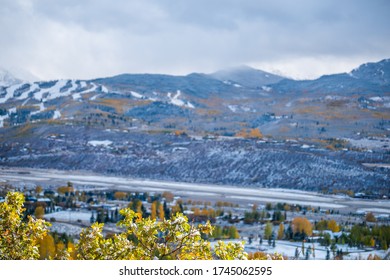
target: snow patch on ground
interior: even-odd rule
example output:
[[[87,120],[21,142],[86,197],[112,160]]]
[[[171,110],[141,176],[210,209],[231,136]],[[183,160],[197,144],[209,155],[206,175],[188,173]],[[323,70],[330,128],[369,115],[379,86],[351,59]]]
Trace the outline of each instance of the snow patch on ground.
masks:
[[[39,105],[39,110],[34,112],[31,112],[30,116],[31,114],[31,116],[39,113],[44,111],[45,109],[44,103],[42,101]]]
[[[55,99],[69,94],[71,93],[67,90],[66,92],[61,93],[61,89],[66,86],[69,81],[70,80],[58,80],[54,86],[48,89],[48,91],[43,91],[48,93],[48,95],[45,100],[45,101]]]
[[[98,94],[96,95],[95,95],[89,99],[92,101],[97,99],[96,98],[100,95]]]
[[[12,86],[11,86],[6,89],[6,95],[2,98],[0,98],[0,104],[4,103],[9,99],[13,97],[14,91],[20,88],[21,84],[17,84]]]
[[[72,95],[73,100],[76,100],[81,99],[81,94],[80,93],[76,93]]]
[[[267,240],[263,240],[262,245],[259,244],[258,239],[250,244],[246,243],[245,248],[245,252],[251,252],[262,251],[269,254],[276,253],[280,253],[286,256],[290,259],[295,259],[295,252],[298,248],[299,255],[298,259],[304,260],[306,256],[301,253],[302,247],[302,242],[292,242],[281,240],[275,240],[275,247],[269,246]],[[350,247],[346,245],[337,244],[337,249],[342,251],[348,254],[344,256],[344,259],[354,260],[357,259],[366,259],[370,254],[373,255],[375,254],[382,257],[387,253],[383,250],[375,250],[371,248],[360,249],[355,247]],[[328,248],[317,243],[310,243],[305,243],[305,250],[309,249],[309,245],[313,250],[313,244],[314,244],[314,257],[313,253],[309,254],[309,259],[325,260]],[[333,258],[333,254],[330,250],[330,257]]]
[[[6,115],[0,116],[0,127],[1,129],[4,125],[4,120],[8,118],[9,116],[7,113]]]
[[[194,109],[195,107],[193,104],[188,101],[187,102],[187,107]]]
[[[131,95],[136,98],[142,99],[143,97],[144,96],[136,92],[132,91],[130,91]]]
[[[371,100],[377,102],[383,102],[383,98],[379,97],[370,97],[372,98],[368,98]]]
[[[180,94],[181,96],[181,91],[179,90],[178,89],[176,95],[172,97],[172,95],[169,91],[167,95],[167,96],[169,99],[171,104],[182,107],[195,108],[194,105],[189,102],[184,102],[183,100],[179,99]]]
[[[112,144],[113,142],[109,140],[101,140],[103,141],[97,140],[92,140],[87,142],[89,143],[88,144],[96,147],[97,146],[106,146],[106,147]]]
[[[17,109],[18,108],[14,107],[12,108],[11,108],[8,110],[9,114],[16,113]]]
[[[77,220],[81,220],[83,222],[89,223],[90,221],[91,216],[91,212],[87,211],[83,212],[84,211],[58,211],[60,212],[55,212],[44,215],[46,219],[50,220],[50,218],[54,218],[58,221],[71,222],[77,222]]]
[[[265,86],[260,87],[263,88],[261,89],[267,92],[269,92],[273,89],[271,87]]]
[[[53,117],[53,119],[58,119],[62,116],[61,115],[60,111],[56,110],[55,111]]]
[[[237,106],[235,105],[228,105],[228,107],[231,111],[235,113],[237,110]]]
[[[390,209],[376,208],[362,208],[357,210],[358,211],[364,212],[368,213],[366,212],[381,213],[385,213],[390,214]]]
[[[386,138],[373,138],[367,139],[369,138],[356,139],[346,138],[345,140],[349,141],[349,143],[353,146],[361,148],[372,149],[382,149],[389,150],[390,144],[390,139]]]
[[[102,85],[101,87],[101,91],[104,93],[109,93],[108,89],[106,87]]]

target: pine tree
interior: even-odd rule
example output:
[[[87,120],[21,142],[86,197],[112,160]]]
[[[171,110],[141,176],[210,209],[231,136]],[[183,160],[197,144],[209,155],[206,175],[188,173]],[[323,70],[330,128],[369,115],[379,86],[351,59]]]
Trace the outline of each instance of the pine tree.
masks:
[[[313,246],[312,249],[312,253],[314,259],[315,257],[315,247],[314,242],[312,246]]]
[[[96,221],[94,216],[94,212],[92,212],[92,214],[90,218],[90,223],[92,224]]]
[[[295,259],[298,259],[299,257],[299,251],[298,247],[296,247],[295,252]]]

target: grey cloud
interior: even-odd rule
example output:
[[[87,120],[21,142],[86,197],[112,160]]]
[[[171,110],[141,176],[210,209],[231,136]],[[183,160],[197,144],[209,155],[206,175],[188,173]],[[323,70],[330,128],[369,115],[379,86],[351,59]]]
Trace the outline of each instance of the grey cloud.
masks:
[[[84,1],[18,0],[4,0],[0,9],[0,43],[2,47],[0,62],[3,66],[14,65],[32,71],[39,76],[52,78],[58,75],[65,77],[89,77],[104,76],[125,72],[150,72],[183,73],[194,71],[211,71],[221,67],[243,64],[279,63],[284,60],[290,62],[308,59],[325,63],[324,57],[351,62],[360,63],[367,59],[373,60],[390,57],[390,20],[388,16],[390,1],[374,0],[370,1],[334,0],[322,1],[300,0],[293,1],[221,0],[174,1],[168,0],[147,0],[141,1],[127,0],[105,1],[88,0]]]

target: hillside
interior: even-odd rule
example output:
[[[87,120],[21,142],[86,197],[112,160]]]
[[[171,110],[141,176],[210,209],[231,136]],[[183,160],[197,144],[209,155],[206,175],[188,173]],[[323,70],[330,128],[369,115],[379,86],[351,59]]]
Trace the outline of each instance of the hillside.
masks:
[[[22,166],[67,169],[85,169],[105,173],[121,174],[138,177],[194,182],[308,189],[343,189],[389,191],[387,169],[374,166],[389,164],[390,109],[389,59],[375,63],[365,64],[348,73],[323,76],[315,80],[295,81],[246,67],[223,70],[209,75],[196,73],[185,76],[178,76],[147,74],[127,74],[91,80],[60,80],[40,82],[22,82],[15,77],[11,85],[0,85],[0,164],[4,166]],[[262,132],[263,139],[250,139],[252,129]]]

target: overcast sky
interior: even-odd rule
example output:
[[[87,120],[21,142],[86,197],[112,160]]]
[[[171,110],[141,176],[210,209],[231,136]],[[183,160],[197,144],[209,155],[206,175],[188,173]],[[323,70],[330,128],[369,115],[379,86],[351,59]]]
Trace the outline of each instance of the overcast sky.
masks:
[[[91,78],[109,76],[121,73],[152,73],[185,74],[192,72],[210,72],[227,67],[245,64],[268,71],[282,73],[290,77],[301,78],[315,78],[322,74],[348,71],[362,63],[390,57],[390,0],[290,0],[174,0],[55,0],[0,0],[0,67],[8,69],[23,69],[42,79],[71,78]]]

